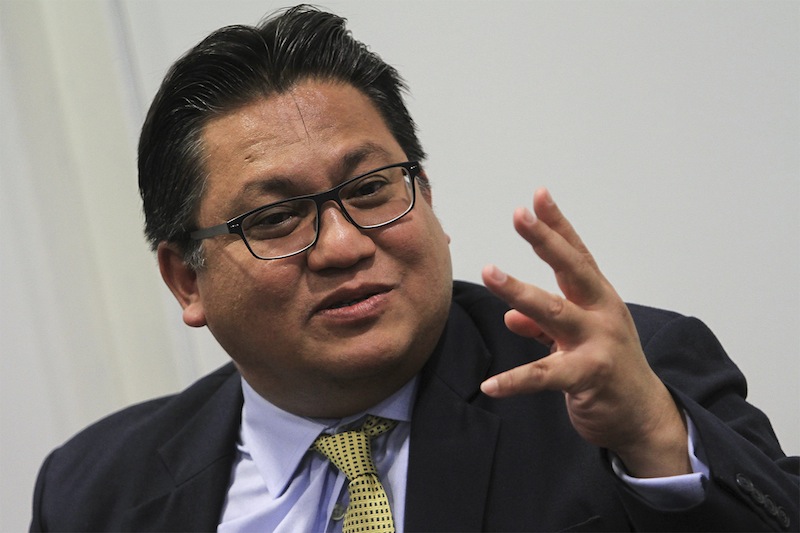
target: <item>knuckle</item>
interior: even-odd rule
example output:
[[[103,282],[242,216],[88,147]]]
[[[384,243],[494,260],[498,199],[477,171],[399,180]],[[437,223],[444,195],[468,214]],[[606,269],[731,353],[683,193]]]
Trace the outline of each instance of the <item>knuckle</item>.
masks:
[[[548,315],[552,318],[557,318],[563,315],[565,308],[566,304],[566,300],[562,297],[553,293],[549,299],[547,303],[547,311]]]
[[[529,388],[536,388],[544,379],[547,373],[547,363],[544,359],[539,361],[525,365],[522,369],[524,372],[524,379]]]
[[[585,354],[583,359],[588,376],[592,376],[592,380],[596,380],[603,381],[613,375],[615,365],[615,359],[612,353],[607,350],[601,349],[592,350]]]

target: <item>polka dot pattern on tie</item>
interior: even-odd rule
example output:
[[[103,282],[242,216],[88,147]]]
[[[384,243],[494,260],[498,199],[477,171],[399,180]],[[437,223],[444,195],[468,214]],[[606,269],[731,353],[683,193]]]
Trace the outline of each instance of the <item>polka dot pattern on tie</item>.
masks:
[[[386,493],[378,478],[371,454],[371,439],[390,430],[396,425],[396,421],[389,420],[369,415],[360,430],[347,431],[333,435],[320,435],[311,447],[323,454],[341,471],[345,474],[349,481],[348,489],[350,497],[350,502],[344,518],[343,533],[380,532],[394,532],[394,525]]]

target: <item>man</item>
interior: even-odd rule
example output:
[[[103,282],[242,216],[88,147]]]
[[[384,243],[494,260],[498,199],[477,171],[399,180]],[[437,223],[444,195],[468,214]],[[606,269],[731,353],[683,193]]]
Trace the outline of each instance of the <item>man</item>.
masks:
[[[781,530],[798,528],[798,460],[784,457],[765,416],[744,401],[745,380],[703,324],[674,313],[623,304],[547,191],[536,191],[532,209],[514,212],[514,228],[553,269],[564,297],[521,282],[490,266],[482,273],[487,289],[452,280],[447,238],[431,208],[432,192],[413,123],[402,101],[400,75],[348,35],[340,18],[301,5],[254,27],[231,27],[215,32],[172,66],[149,111],[140,140],[139,167],[147,235],[157,253],[161,274],[183,309],[184,322],[193,327],[207,326],[234,361],[178,395],[134,406],[88,428],[51,455],[42,468],[34,496],[33,530],[350,531],[361,496],[350,486],[344,462],[326,450],[327,434],[364,438],[377,472],[369,495],[389,506],[379,525],[400,531],[535,530]],[[374,415],[386,433],[363,436]]]

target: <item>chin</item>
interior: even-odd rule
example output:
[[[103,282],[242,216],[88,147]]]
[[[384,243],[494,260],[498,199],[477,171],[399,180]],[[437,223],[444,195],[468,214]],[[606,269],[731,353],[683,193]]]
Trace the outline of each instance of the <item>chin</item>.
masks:
[[[372,379],[382,377],[389,379],[402,379],[406,381],[416,374],[427,359],[427,355],[423,357],[415,356],[408,346],[401,347],[384,345],[376,347],[376,343],[369,343],[359,349],[355,348],[344,353],[336,358],[334,371],[342,379]]]

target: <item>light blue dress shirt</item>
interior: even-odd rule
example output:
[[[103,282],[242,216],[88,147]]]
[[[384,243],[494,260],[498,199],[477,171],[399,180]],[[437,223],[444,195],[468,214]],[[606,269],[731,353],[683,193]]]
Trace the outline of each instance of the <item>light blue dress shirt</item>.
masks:
[[[411,413],[417,382],[416,377],[394,394],[367,412],[339,420],[323,420],[300,417],[279,409],[256,393],[246,381],[242,380],[244,399],[239,442],[231,480],[218,529],[221,533],[236,532],[340,532],[349,498],[345,476],[322,455],[309,449],[320,433],[334,433],[358,427],[367,413],[399,421],[397,426],[388,433],[375,438],[372,443],[373,460],[387,495],[398,532],[403,532]]]
[[[390,397],[366,412],[339,420],[325,420],[300,417],[279,409],[259,395],[242,379],[244,402],[237,454],[218,530],[222,533],[245,532],[341,532],[344,514],[349,499],[346,477],[322,455],[309,449],[320,433],[334,433],[358,427],[367,413],[399,421],[395,429],[373,440],[373,459],[391,506],[397,533],[403,533],[411,414],[416,393],[417,377]],[[628,477],[621,462],[612,455],[612,466],[618,476],[653,505],[665,510],[685,508],[700,502],[704,497],[703,479],[708,475],[692,421],[688,419],[690,460],[696,473],[666,478],[640,479]]]

